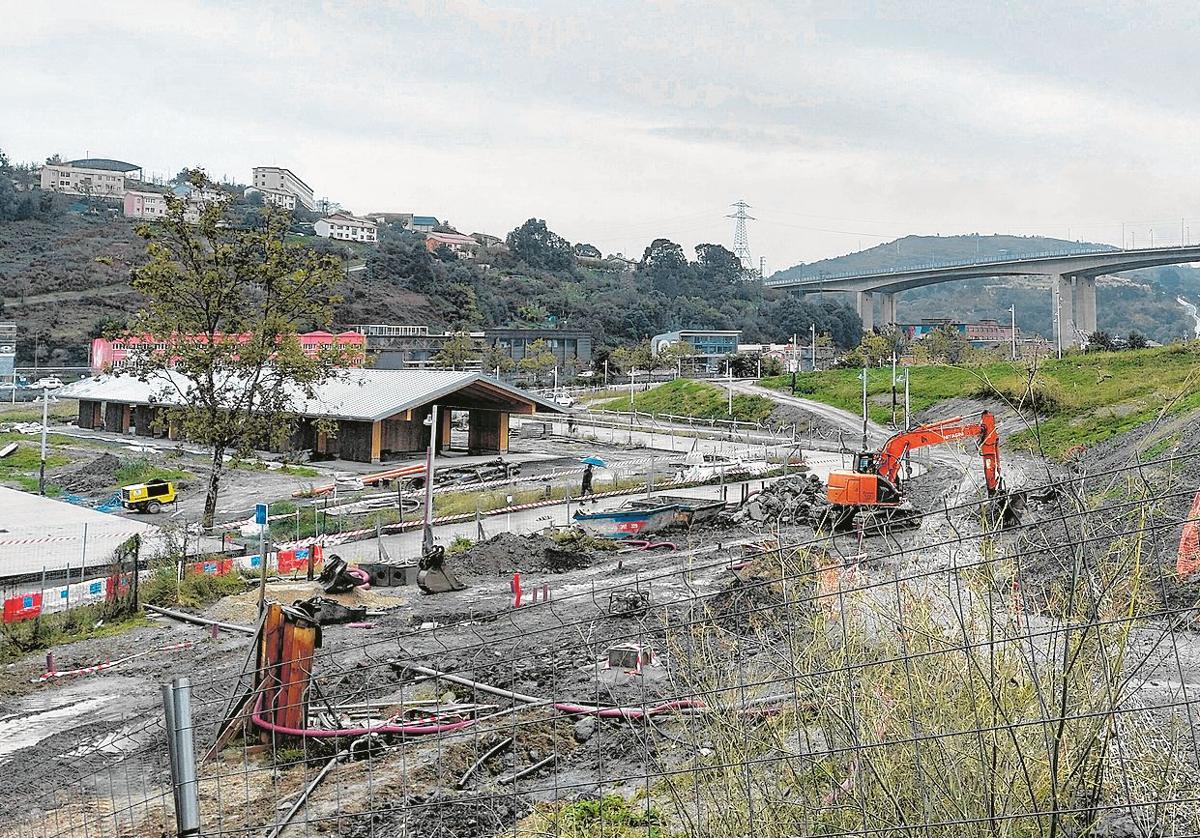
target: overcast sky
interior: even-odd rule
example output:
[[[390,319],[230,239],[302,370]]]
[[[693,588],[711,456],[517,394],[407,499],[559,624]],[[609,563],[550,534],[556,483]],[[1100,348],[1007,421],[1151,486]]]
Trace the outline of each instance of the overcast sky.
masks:
[[[356,211],[410,211],[448,219],[461,230],[501,234],[534,215],[568,238],[637,256],[653,237],[733,245],[729,203],[742,198],[751,203],[750,249],[773,270],[866,247],[901,235],[1009,232],[1120,242],[1123,222],[1139,244],[1180,242],[1180,218],[1200,241],[1200,47],[1200,5],[1195,3],[899,2],[525,2],[134,2],[40,3],[0,0],[0,146],[18,161],[106,155],[168,176],[188,164],[247,183],[253,164],[287,165],[324,195]]]

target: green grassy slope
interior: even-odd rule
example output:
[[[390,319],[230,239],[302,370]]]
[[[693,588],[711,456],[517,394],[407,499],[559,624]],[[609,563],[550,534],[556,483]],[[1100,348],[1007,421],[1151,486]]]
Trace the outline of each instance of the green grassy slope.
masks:
[[[1027,429],[1014,437],[1015,443],[1034,449],[1040,447],[1052,456],[1061,456],[1076,445],[1091,445],[1130,430],[1164,412],[1174,414],[1200,409],[1200,341],[1148,350],[1070,355],[1062,360],[1042,361],[1032,379],[1033,398],[1041,418],[1037,432]],[[918,366],[911,369],[910,399],[914,412],[955,397],[1004,400],[1029,407],[1029,369],[1022,364],[994,363],[976,367]],[[796,394],[855,412],[861,410],[861,383],[856,370],[837,370],[799,376]],[[874,420],[885,424],[891,417],[891,368],[868,371],[869,412]],[[790,377],[779,376],[762,380],[763,385],[781,390],[789,389]]]
[[[727,392],[722,388],[703,382],[684,379],[678,379],[636,394],[633,399],[634,409],[640,412],[713,419],[729,418]],[[733,401],[733,417],[743,421],[762,421],[771,414],[775,406],[771,400],[762,396],[735,395]],[[625,411],[629,410],[629,397],[618,397],[594,406],[601,409]]]

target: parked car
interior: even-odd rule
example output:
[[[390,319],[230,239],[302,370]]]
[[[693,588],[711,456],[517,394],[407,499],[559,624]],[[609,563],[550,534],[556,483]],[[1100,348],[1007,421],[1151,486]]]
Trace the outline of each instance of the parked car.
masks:
[[[32,386],[35,389],[43,389],[45,390],[61,388],[65,384],[56,376],[52,375],[38,379]]]

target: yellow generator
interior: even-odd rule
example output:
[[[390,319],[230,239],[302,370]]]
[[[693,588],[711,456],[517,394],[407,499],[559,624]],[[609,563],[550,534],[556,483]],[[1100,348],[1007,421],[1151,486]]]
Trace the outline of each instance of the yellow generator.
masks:
[[[138,512],[156,514],[160,511],[163,504],[174,503],[178,497],[173,483],[165,480],[153,479],[144,483],[125,486],[120,489],[121,502],[124,508]]]

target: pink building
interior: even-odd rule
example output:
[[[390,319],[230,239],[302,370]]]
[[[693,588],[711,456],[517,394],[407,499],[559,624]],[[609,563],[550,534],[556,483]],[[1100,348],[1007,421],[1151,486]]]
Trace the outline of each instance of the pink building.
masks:
[[[130,336],[113,340],[95,337],[92,344],[90,366],[93,371],[100,372],[123,368],[131,352],[148,347],[152,353],[166,350],[166,343],[154,343],[145,337]],[[358,332],[348,331],[336,334],[324,331],[314,331],[298,335],[302,349],[306,354],[314,355],[323,349],[333,346],[354,350],[351,366],[361,366],[365,358],[366,336]],[[239,341],[249,340],[249,335],[239,336]]]

